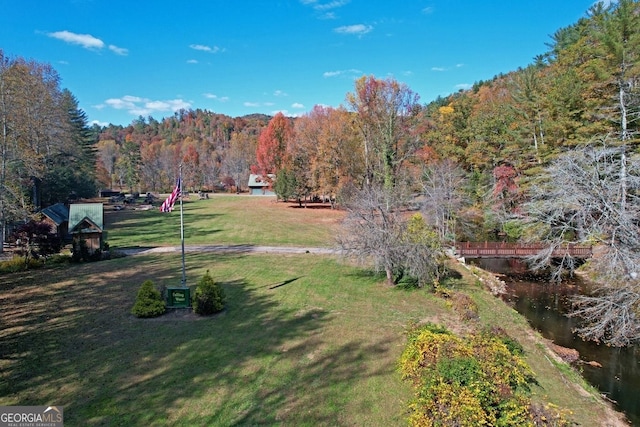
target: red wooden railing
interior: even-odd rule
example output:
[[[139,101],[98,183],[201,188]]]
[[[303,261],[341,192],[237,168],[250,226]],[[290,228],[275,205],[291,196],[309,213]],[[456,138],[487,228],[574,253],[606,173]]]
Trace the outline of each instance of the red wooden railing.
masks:
[[[524,257],[534,256],[548,247],[540,243],[532,244],[510,243],[504,242],[460,242],[456,244],[457,255],[465,257],[474,258],[489,257],[493,258]],[[568,245],[555,249],[552,254],[553,257],[563,257],[567,255],[578,258],[588,258],[592,256],[592,248],[589,246]]]

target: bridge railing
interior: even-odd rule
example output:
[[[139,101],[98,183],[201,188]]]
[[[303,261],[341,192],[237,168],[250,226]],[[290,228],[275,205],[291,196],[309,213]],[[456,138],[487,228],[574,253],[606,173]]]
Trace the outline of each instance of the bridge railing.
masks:
[[[535,255],[548,248],[546,245],[539,243],[530,244],[503,242],[457,242],[456,247],[458,255],[469,257],[527,257]],[[567,255],[578,258],[588,258],[592,256],[592,248],[589,246],[571,244],[555,249],[552,254],[553,257],[562,257]]]

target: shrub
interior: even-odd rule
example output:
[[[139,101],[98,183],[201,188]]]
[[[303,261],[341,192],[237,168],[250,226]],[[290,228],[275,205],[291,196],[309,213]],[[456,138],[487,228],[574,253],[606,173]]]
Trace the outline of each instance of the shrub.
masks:
[[[194,312],[201,315],[210,315],[220,311],[224,308],[225,300],[226,298],[224,292],[214,281],[207,270],[204,276],[199,280],[193,296],[193,300],[192,303]]]
[[[15,256],[9,260],[0,262],[0,273],[11,273],[33,269],[39,268],[43,266],[42,262],[32,258],[29,258],[25,263],[25,257]]]
[[[28,269],[31,259],[38,259],[47,257],[60,251],[62,244],[61,239],[53,232],[50,224],[43,222],[36,222],[32,220],[22,225],[9,237],[11,241],[15,242],[18,254],[24,256],[25,265]]]
[[[565,417],[564,412],[552,407],[533,404],[530,394],[530,385],[536,383],[533,373],[518,352],[516,343],[499,330],[494,333],[490,329],[461,339],[445,329],[430,325],[409,330],[407,346],[403,352],[399,365],[402,377],[413,384],[415,397],[409,404],[409,424],[416,426],[468,426],[485,425],[508,426],[513,425],[567,426],[571,423]],[[504,341],[514,345],[515,352],[508,348]]]
[[[72,253],[72,262],[90,261],[90,256],[89,249],[85,240],[81,239],[79,240],[74,240],[71,251]]]
[[[53,254],[47,261],[48,264],[67,264],[67,263],[71,262],[71,255],[67,254]]]
[[[146,280],[141,286],[137,295],[136,301],[131,311],[136,317],[145,318],[156,317],[162,315],[166,310],[165,303],[159,290],[157,290],[151,280]]]

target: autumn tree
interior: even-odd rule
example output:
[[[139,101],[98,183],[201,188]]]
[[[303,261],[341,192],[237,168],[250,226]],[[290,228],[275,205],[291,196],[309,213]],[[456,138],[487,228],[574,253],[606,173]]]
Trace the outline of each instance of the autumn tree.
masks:
[[[88,133],[84,113],[77,108],[77,102],[69,92],[60,89],[58,73],[49,65],[17,58],[9,58],[0,51],[0,240],[5,241],[7,223],[26,219],[33,210],[43,207],[43,189],[47,186],[52,188],[57,180],[56,188],[66,187],[57,193],[49,196],[45,202],[50,203],[66,200],[71,186],[86,194],[92,193],[93,169],[91,151],[91,137]]]
[[[224,156],[222,168],[223,174],[232,178],[237,192],[241,192],[248,182],[251,164],[255,164],[256,154],[256,138],[244,132],[234,132],[231,136],[229,147],[226,151]]]
[[[297,119],[295,123],[295,142],[293,146],[293,151],[298,151],[298,147],[304,154],[300,157],[306,157],[306,169],[301,176],[313,192],[327,197],[333,202],[343,186],[350,184],[362,185],[364,173],[364,159],[362,155],[361,142],[354,126],[353,114],[342,108],[337,109],[329,107],[315,106],[311,112]]]
[[[259,135],[256,153],[256,158],[258,167],[262,175],[275,174],[280,170],[285,162],[289,142],[293,136],[293,129],[290,120],[285,117],[280,111],[270,120],[268,125]]]
[[[174,151],[168,146],[164,140],[157,140],[142,145],[140,150],[141,160],[141,169],[140,167],[141,180],[144,184],[147,191],[160,191],[168,189],[175,184],[175,177],[172,173],[174,163]]]
[[[503,157],[510,157],[519,162],[527,162],[529,156],[529,150],[525,149],[513,129],[515,120],[513,112],[509,104],[509,95],[506,89],[506,81],[496,80],[478,87],[476,91],[467,95],[470,100],[463,100],[464,96],[458,96],[453,104],[459,111],[456,115],[455,126],[460,129],[459,133],[463,136],[460,148],[464,147],[464,160],[458,163],[462,165],[467,165],[468,169],[486,170],[495,166]]]
[[[203,175],[200,167],[201,157],[196,147],[196,142],[189,138],[184,143],[181,163],[182,167],[182,171],[183,187],[186,189],[196,190],[201,188],[203,181]]]
[[[365,165],[365,176],[367,184],[382,183],[388,190],[394,187],[401,169],[405,163],[416,151],[420,147],[421,143],[415,131],[416,120],[419,115],[420,107],[418,103],[419,97],[406,85],[391,79],[381,80],[371,76],[363,76],[355,82],[355,92],[347,94],[347,102],[356,114],[358,127],[362,136]]]
[[[522,120],[523,138],[530,140],[533,146],[536,162],[541,164],[540,149],[545,143],[545,131],[546,125],[544,117],[542,97],[543,99],[542,85],[539,66],[531,65],[530,66],[512,75],[511,82],[511,94],[513,101],[512,108]]]
[[[20,82],[19,74],[15,72],[15,60],[5,56],[2,50],[0,50],[0,252],[2,252],[2,243],[6,241],[7,224],[11,221],[25,216],[28,212],[28,200],[25,200],[20,173],[16,166],[21,159],[14,127],[19,116]]]

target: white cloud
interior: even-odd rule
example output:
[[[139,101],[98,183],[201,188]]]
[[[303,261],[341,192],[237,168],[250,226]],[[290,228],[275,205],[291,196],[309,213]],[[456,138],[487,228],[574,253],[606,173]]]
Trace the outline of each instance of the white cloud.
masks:
[[[249,107],[256,108],[261,106],[261,104],[256,102],[245,102],[242,104],[246,107]]]
[[[204,93],[203,96],[208,99],[212,99],[216,100],[220,102],[225,102],[229,101],[229,97],[226,96],[220,97],[214,94],[210,93]]]
[[[191,59],[186,61],[188,62],[186,63],[191,64],[198,64],[198,61],[194,59]]]
[[[421,12],[424,14],[432,14],[434,12],[434,8],[432,7],[426,7],[421,10]]]
[[[329,71],[323,73],[323,77],[328,78],[332,77],[336,77],[347,74],[348,75],[358,75],[363,73],[359,70],[355,69],[351,69],[347,70],[343,70]]]
[[[359,35],[363,35],[368,33],[372,31],[373,27],[371,25],[357,24],[355,25],[343,26],[335,28],[334,31],[339,34]]]
[[[336,19],[337,17],[333,10],[344,6],[351,2],[348,0],[334,0],[326,2],[321,2],[317,0],[299,0],[302,5],[311,7],[314,11],[318,12],[318,17],[321,19]]]
[[[101,122],[97,120],[92,120],[89,124],[89,125],[93,125],[95,124],[101,127],[105,127],[109,125],[111,123],[105,122]]]
[[[192,44],[188,46],[190,47],[190,48],[195,50],[202,51],[210,53],[216,53],[222,50],[217,46],[211,47],[206,45],[196,44]]]
[[[344,72],[342,71],[328,71],[323,73],[323,77],[327,78],[328,77],[333,77],[341,75]]]
[[[110,45],[108,46],[109,50],[110,50],[118,55],[125,56],[129,55],[128,54],[128,49],[124,48],[121,48],[114,45]]]
[[[293,108],[298,109],[303,109],[305,108],[303,104],[301,103],[294,103],[290,106]]]
[[[321,11],[325,11],[341,7],[349,3],[351,1],[349,0],[336,0],[326,3],[320,3],[314,2],[314,4],[313,8],[316,10]]]
[[[451,67],[435,67],[435,66],[431,68],[431,71],[440,72],[450,71],[451,69]],[[464,64],[460,63],[457,64],[453,67],[456,68],[460,68],[464,67]]]
[[[285,109],[280,109],[282,110],[275,110],[270,112],[271,117],[272,116],[275,116],[276,114],[281,113],[286,117],[290,117],[295,118],[299,117],[303,114],[297,113],[292,113]]]
[[[277,97],[284,97],[288,96],[288,94],[281,90],[275,90],[273,95]]]
[[[79,34],[64,30],[50,33],[47,33],[47,36],[63,41],[67,43],[80,46],[86,49],[95,50],[102,50],[106,45],[109,50],[118,55],[125,56],[129,53],[128,49],[111,44],[107,46],[104,41],[89,34]]]
[[[152,115],[155,113],[175,112],[181,109],[187,109],[191,107],[190,103],[181,99],[165,100],[152,100],[135,96],[127,95],[121,98],[113,98],[105,100],[105,104],[110,107],[119,110],[125,110],[129,113],[136,116],[145,116]],[[100,109],[105,105],[95,106]]]
[[[91,35],[87,34],[79,34],[73,33],[65,30],[51,33],[48,33],[48,36],[54,38],[64,41],[71,44],[76,44],[88,49],[101,49],[104,47],[105,43],[101,40]]]

